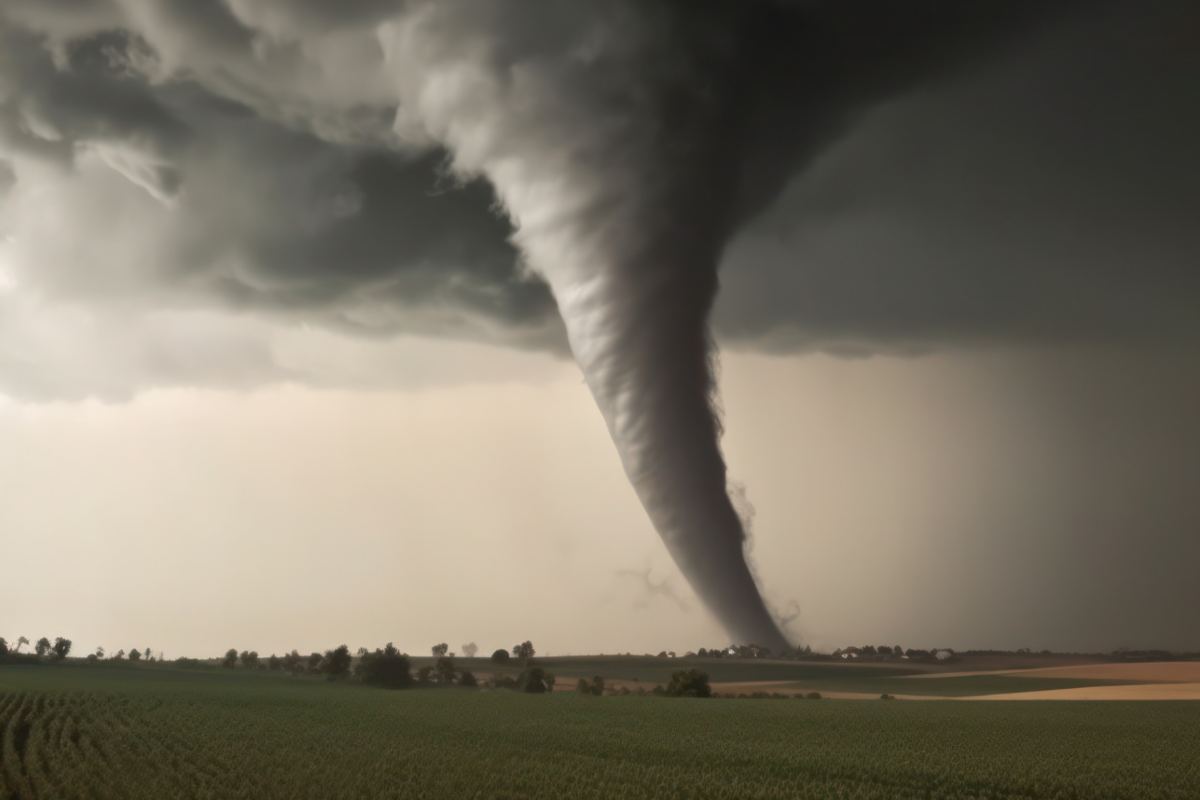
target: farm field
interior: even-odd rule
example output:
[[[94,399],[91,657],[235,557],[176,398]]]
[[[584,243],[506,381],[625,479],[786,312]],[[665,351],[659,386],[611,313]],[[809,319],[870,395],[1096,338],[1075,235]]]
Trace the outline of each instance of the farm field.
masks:
[[[611,686],[651,689],[658,684],[666,684],[675,670],[694,667],[708,673],[715,692],[736,694],[769,691],[792,694],[816,691],[834,697],[877,697],[884,693],[908,697],[970,697],[998,694],[1056,691],[1139,682],[1143,679],[1067,674],[1046,674],[1033,670],[997,672],[956,672],[943,675],[923,665],[914,667],[882,663],[847,664],[822,662],[687,658],[671,659],[635,656],[631,657],[579,657],[538,659],[538,663],[559,678],[558,689],[572,690],[577,679],[602,675]],[[457,663],[482,675],[499,674],[516,675],[521,669],[516,664],[499,668],[485,659],[456,659]],[[414,658],[414,666],[433,664],[433,659]]]
[[[62,665],[45,667],[0,666],[0,798],[144,797],[674,797],[1193,798],[1200,795],[1200,703],[1075,703],[690,700],[652,697],[583,697],[566,691],[537,697],[505,691],[411,690],[394,692],[273,673],[151,667]]]

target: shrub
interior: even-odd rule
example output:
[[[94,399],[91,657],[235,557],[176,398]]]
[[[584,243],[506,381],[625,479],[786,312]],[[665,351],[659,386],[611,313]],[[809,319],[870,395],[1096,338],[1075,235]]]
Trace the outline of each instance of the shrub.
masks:
[[[544,693],[548,690],[547,683],[547,676],[543,669],[539,667],[530,667],[523,671],[517,679],[517,684],[520,691],[527,693]]]
[[[378,650],[361,657],[355,668],[355,674],[366,684],[383,688],[398,689],[410,687],[413,683],[408,656],[401,654],[390,641],[383,650]]]
[[[467,687],[474,688],[478,686],[478,681],[472,672],[465,670],[460,673],[458,682],[460,687]]]
[[[808,693],[804,695],[805,699],[814,700],[818,700],[822,699],[821,693],[814,691]]]
[[[666,695],[680,697],[711,697],[711,691],[709,683],[709,676],[705,672],[692,668],[692,669],[674,672],[666,689]]]

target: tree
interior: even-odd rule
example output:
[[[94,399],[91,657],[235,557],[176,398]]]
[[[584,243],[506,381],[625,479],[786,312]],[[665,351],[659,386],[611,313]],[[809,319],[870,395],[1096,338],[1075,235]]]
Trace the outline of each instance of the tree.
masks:
[[[316,673],[320,671],[320,667],[323,659],[322,653],[314,652],[307,657],[307,668],[309,672]]]
[[[321,672],[333,679],[344,677],[349,671],[352,659],[348,646],[342,644],[336,648],[326,652],[320,664]]]
[[[680,697],[711,697],[711,689],[707,673],[693,668],[688,670],[678,671],[673,674],[666,690],[666,695]]]
[[[513,646],[512,651],[513,657],[517,658],[526,663],[533,658],[535,654],[535,650],[531,641],[527,640],[522,643]]]
[[[259,665],[259,654],[255,651],[242,651],[239,658],[243,668],[252,669],[256,669]]]
[[[461,645],[462,652],[466,658],[474,658],[478,650],[478,645],[472,642]]]
[[[543,669],[539,667],[530,667],[523,671],[517,680],[518,687],[522,692],[531,693],[545,693],[547,690],[546,679],[546,675]]]
[[[230,648],[225,654],[220,665],[225,668],[231,669],[235,667],[237,662],[238,654],[234,648]]]
[[[20,648],[24,645],[28,645],[30,643],[27,637],[23,636],[18,637],[17,645],[15,650],[16,654],[20,652]]]
[[[410,687],[413,683],[408,656],[401,654],[390,641],[382,650],[377,650],[362,657],[354,672],[364,683],[385,688],[398,689]]]
[[[429,666],[422,666],[417,673],[417,681],[419,684],[426,685],[430,684],[432,679],[433,668]]]
[[[460,674],[459,679],[459,687],[469,687],[473,688],[478,686],[478,682],[473,673],[467,670],[463,670]]]
[[[142,658],[142,654],[139,650],[135,648],[130,651],[127,658],[131,661],[138,661]]]
[[[52,645],[48,638],[42,637],[37,642],[35,646],[35,651],[37,656],[42,657],[46,655],[51,649]]]
[[[282,663],[281,659],[273,653],[267,660],[267,666],[270,671],[278,671],[281,669]]]
[[[444,643],[440,643],[435,645],[431,648],[432,654],[435,658],[445,657],[448,652],[448,644]]]
[[[435,667],[435,672],[437,676],[437,683],[444,685],[450,685],[454,683],[456,675],[456,671],[452,657],[446,656],[438,657]]]
[[[105,651],[103,647],[98,646],[94,654],[97,660],[103,659],[105,655]]]
[[[9,647],[8,643],[6,639],[0,636],[0,658],[7,656],[9,651]]]
[[[117,653],[111,658],[118,661],[125,659],[125,652],[123,649],[119,649]]]
[[[510,656],[507,650],[497,649],[493,653],[490,659],[492,663],[501,664],[506,663],[510,660]]]

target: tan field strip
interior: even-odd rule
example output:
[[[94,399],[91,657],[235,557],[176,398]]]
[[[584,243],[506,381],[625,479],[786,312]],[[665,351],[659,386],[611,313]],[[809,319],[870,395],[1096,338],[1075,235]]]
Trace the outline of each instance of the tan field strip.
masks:
[[[1156,683],[1121,685],[1112,685],[986,695],[958,698],[962,700],[1012,701],[1081,701],[1085,700],[1104,701],[1130,700],[1137,701],[1200,700],[1200,682],[1194,683]]]
[[[1200,661],[1173,661],[1171,662],[1101,663],[1018,669],[933,673],[923,673],[901,677],[911,680],[921,680],[931,678],[965,677],[983,675],[1007,675],[1037,677],[1052,677],[1070,679],[1129,681],[1152,683],[1200,683]]]

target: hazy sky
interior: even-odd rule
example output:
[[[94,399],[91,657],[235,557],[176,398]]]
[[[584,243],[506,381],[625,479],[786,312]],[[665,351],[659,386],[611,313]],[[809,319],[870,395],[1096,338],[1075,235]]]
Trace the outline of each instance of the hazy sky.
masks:
[[[435,127],[441,108],[422,110],[429,130],[411,131],[405,31],[424,3],[347,2],[335,19],[322,2],[11,1],[0,15],[0,636],[68,635],[81,647],[165,649],[169,655],[395,643],[416,653],[439,641],[493,648],[531,637],[542,651],[639,651],[719,645],[729,638],[687,586],[630,486],[594,397],[570,355],[553,296],[529,258],[512,185],[498,198],[488,177],[451,169],[444,134],[460,164],[470,146]],[[1200,229],[1200,98],[1199,15],[1189,2],[1054,4],[1001,26],[926,28],[913,40],[945,49],[932,65],[905,54],[903,35],[864,39],[881,64],[904,63],[884,79],[825,52],[792,66],[832,77],[818,89],[781,70],[750,92],[773,117],[746,101],[746,152],[727,160],[765,187],[730,219],[714,316],[726,456],[741,516],[752,519],[751,562],[767,601],[794,640],[828,648],[867,641],[917,647],[1200,648],[1200,420]],[[462,21],[454,8],[426,23],[449,43],[470,42],[537,75],[565,33],[599,31],[591,43],[639,76],[643,63],[602,37],[612,20],[522,16],[530,6],[496,2],[496,19]],[[613,29],[674,45],[673,34],[635,12]],[[836,4],[793,4],[806,32],[838,20]],[[592,110],[575,108],[580,117],[533,131],[552,143]]]

